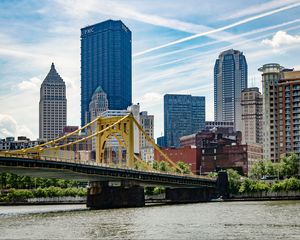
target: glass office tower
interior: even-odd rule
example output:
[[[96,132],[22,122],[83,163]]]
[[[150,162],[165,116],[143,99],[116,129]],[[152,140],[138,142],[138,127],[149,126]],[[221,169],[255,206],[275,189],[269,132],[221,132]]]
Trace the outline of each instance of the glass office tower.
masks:
[[[108,20],[103,22],[90,26],[81,29],[81,126],[85,125],[90,119],[87,119],[90,101],[95,90],[100,86],[107,93],[108,103],[108,108],[111,110],[118,110],[127,109],[127,107],[131,105],[132,99],[132,67],[131,32],[121,21]]]
[[[184,95],[172,94],[166,94],[164,97],[164,132],[165,134],[164,139],[166,147],[179,147],[180,143],[179,138],[186,135],[192,134],[205,129],[205,97],[199,96]]]
[[[214,70],[214,107],[215,121],[223,121],[234,122],[235,129],[241,131],[242,129],[241,114],[241,93],[243,89],[247,88],[247,76],[248,76],[246,59],[242,52],[235,50],[231,49],[221,53],[215,63]]]

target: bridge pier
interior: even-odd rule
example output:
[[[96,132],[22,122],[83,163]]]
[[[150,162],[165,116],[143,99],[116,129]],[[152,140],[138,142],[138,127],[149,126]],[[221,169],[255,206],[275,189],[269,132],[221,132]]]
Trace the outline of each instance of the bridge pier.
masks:
[[[188,203],[205,202],[209,201],[213,198],[215,194],[215,190],[211,188],[166,188],[166,200],[169,200],[169,202],[174,203]]]
[[[131,207],[141,207],[145,206],[144,189],[145,188],[125,182],[110,182],[94,182],[90,183],[90,186],[88,191],[87,200],[87,207],[94,209],[124,208]]]

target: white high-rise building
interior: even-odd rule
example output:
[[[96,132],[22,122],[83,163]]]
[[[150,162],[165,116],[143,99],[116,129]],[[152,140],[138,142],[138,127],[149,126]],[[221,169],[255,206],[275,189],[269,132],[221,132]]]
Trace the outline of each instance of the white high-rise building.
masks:
[[[66,125],[67,119],[67,110],[66,87],[64,82],[61,77],[57,72],[55,68],[54,63],[52,63],[51,68],[48,74],[44,80],[41,86],[40,91],[39,114],[39,138],[42,139],[49,140],[57,138],[62,131]]]
[[[146,137],[140,131],[140,139],[139,137],[140,145],[140,154],[141,158],[147,162],[153,162],[154,160],[154,149],[151,144],[147,141]],[[152,115],[148,115],[147,111],[142,111],[140,114],[140,123],[144,130],[151,139],[154,139],[154,116]]]

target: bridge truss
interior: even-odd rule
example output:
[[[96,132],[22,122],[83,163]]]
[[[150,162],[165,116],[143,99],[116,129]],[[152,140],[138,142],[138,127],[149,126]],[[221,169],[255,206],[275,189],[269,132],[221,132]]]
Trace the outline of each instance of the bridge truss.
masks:
[[[171,167],[181,173],[182,169],[180,168],[165,154],[161,150],[155,143],[153,139],[148,135],[133,116],[134,115],[130,114],[125,116],[99,117],[75,131],[42,144],[33,147],[16,150],[4,151],[0,152],[0,156],[52,160],[56,160],[68,162],[77,162],[89,164],[94,163],[104,166],[114,166],[126,168],[132,168],[144,170],[153,170],[152,165],[143,160],[140,155],[134,152],[134,144],[140,144],[134,141],[134,134],[139,134],[139,136],[144,136],[149,145],[155,149]]]

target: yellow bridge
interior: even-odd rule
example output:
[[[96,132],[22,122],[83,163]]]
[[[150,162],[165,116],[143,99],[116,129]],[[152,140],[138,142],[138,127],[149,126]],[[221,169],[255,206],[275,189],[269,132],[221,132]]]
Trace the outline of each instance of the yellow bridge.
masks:
[[[102,165],[124,167],[148,170],[152,169],[152,165],[147,163],[138,154],[134,153],[134,144],[139,144],[134,142],[134,131],[138,131],[139,135],[144,137],[153,148],[162,155],[166,162],[168,162],[178,173],[183,171],[171,160],[160,149],[139,124],[133,116],[130,114],[125,116],[103,117],[99,117],[95,119],[81,128],[73,132],[50,141],[33,147],[18,150],[0,151],[0,156],[10,157],[9,156],[39,159],[57,159],[67,161],[80,161],[88,164],[90,160]],[[112,151],[112,144],[116,142],[118,151]]]
[[[87,201],[88,206],[94,208],[126,207],[139,206],[144,206],[144,186],[161,186],[166,188],[166,199],[175,202],[187,202],[208,201],[215,195],[217,186],[217,180],[206,177],[189,174],[183,174],[181,169],[170,159],[160,149],[148,135],[131,114],[125,116],[105,117],[98,117],[78,130],[45,143],[29,148],[14,150],[0,152],[0,172],[10,172],[30,176],[62,178],[83,181],[88,181],[90,184]],[[134,152],[134,133],[138,133],[140,137],[144,137],[151,146],[159,153],[163,156],[164,160],[170,164],[170,168],[173,172],[160,172],[154,169],[152,165],[144,161],[139,155]]]

